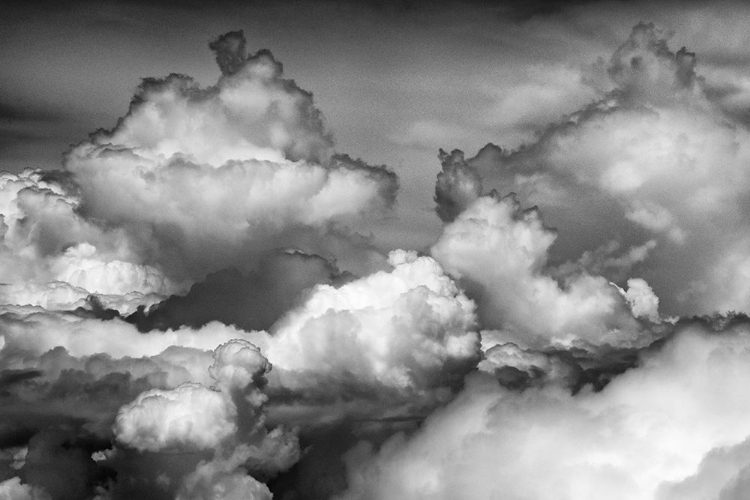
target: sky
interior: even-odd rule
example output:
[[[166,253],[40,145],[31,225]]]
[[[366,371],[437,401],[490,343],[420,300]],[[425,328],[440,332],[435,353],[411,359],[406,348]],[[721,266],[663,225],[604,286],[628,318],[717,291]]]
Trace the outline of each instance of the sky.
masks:
[[[9,2],[0,18],[0,500],[7,499],[475,499],[741,499],[750,495],[750,154],[750,7],[741,2],[611,1],[290,1]]]

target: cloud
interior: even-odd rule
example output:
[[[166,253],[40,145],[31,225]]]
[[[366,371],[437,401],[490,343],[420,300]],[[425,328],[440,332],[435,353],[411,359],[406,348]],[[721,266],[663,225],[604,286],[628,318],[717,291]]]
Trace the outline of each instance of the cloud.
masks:
[[[28,170],[20,174],[0,173],[0,213],[2,217],[2,240],[0,244],[0,273],[5,284],[12,288],[2,294],[7,303],[62,306],[67,304],[71,305],[88,294],[123,295],[134,292],[133,300],[152,294],[161,294],[174,290],[174,285],[157,269],[144,263],[133,248],[124,232],[120,230],[104,230],[78,213],[82,201],[66,177]]]
[[[742,309],[748,301],[744,282],[748,228],[745,217],[749,137],[745,126],[723,111],[722,105],[708,92],[704,78],[699,75],[698,57],[684,48],[675,52],[669,48],[667,34],[652,24],[640,23],[634,27],[629,37],[603,66],[605,96],[545,129],[536,140],[512,152],[488,146],[466,162],[481,175],[485,189],[495,189],[504,194],[514,191],[525,206],[538,206],[545,215],[545,222],[559,231],[559,237],[551,249],[553,261],[575,260],[595,248],[608,248],[614,240],[623,248],[637,248],[652,241],[650,252],[636,268],[661,299],[661,305],[668,314],[709,313],[715,310]],[[604,277],[615,278],[614,270],[608,270]]]
[[[438,263],[430,257],[418,257],[416,253],[399,250],[389,254],[390,271],[381,271],[336,287],[320,284],[313,288],[304,302],[284,315],[270,331],[270,335],[255,340],[276,368],[282,386],[291,389],[322,391],[348,384],[396,389],[411,395],[458,380],[477,361],[479,354],[479,339],[475,327],[474,305],[444,272]]]
[[[194,278],[208,270],[247,263],[253,253],[281,246],[294,246],[295,233],[311,230],[324,234],[330,224],[384,211],[393,203],[397,184],[396,175],[384,167],[375,167],[333,151],[331,138],[310,94],[282,75],[282,65],[266,50],[248,55],[242,31],[227,33],[211,43],[222,73],[216,85],[202,88],[189,76],[173,74],[163,79],[144,78],[126,114],[111,131],[100,130],[66,154],[65,166],[80,187],[82,214],[105,222],[108,227],[124,228],[145,255],[172,276]],[[325,238],[318,236],[318,247],[325,248]]]
[[[300,458],[296,435],[280,427],[266,431],[266,404],[270,397],[275,422],[304,423],[313,431],[319,423],[369,415],[408,415],[412,412],[424,412],[446,399],[480,358],[479,336],[475,329],[474,306],[431,257],[418,257],[415,252],[397,251],[390,255],[390,270],[335,284],[316,284],[267,332],[248,332],[212,321],[202,327],[140,333],[116,314],[105,320],[77,312],[50,312],[37,307],[3,306],[1,364],[9,369],[4,399],[17,411],[7,413],[5,435],[34,434],[61,420],[106,440],[114,434],[119,445],[96,463],[96,470],[116,470],[119,478],[102,487],[116,495],[136,496],[150,490],[189,496],[224,484],[255,485],[246,475],[247,471],[261,482],[287,469]],[[290,253],[278,261],[278,274],[292,289],[307,280],[305,273],[332,270],[324,260]],[[229,469],[235,455],[245,458]]]
[[[213,362],[209,371],[216,384],[215,389],[189,382],[169,391],[153,390],[140,394],[136,400],[120,408],[113,429],[118,443],[123,446],[149,452],[205,450],[213,450],[213,458],[198,463],[194,471],[183,477],[172,477],[181,484],[176,498],[205,498],[209,493],[216,498],[235,498],[243,494],[252,498],[270,498],[270,493],[265,485],[248,476],[250,472],[263,480],[291,467],[299,459],[300,451],[296,435],[280,427],[266,431],[263,406],[267,399],[261,390],[265,384],[264,376],[272,367],[254,344],[241,340],[233,340],[215,348]]]
[[[510,340],[526,347],[545,347],[550,345],[587,347],[605,344],[630,345],[647,341],[650,337],[639,322],[633,317],[626,301],[606,279],[585,273],[575,273],[565,277],[561,284],[545,273],[549,249],[556,238],[556,233],[545,227],[538,209],[524,210],[512,195],[502,198],[494,195],[480,197],[457,216],[456,220],[446,225],[440,238],[431,249],[431,254],[451,275],[461,279],[470,294],[478,300],[478,312],[484,328],[502,330]]]
[[[641,354],[639,366],[615,378],[600,393],[585,389],[574,396],[555,385],[515,392],[498,386],[496,381],[476,374],[467,380],[467,388],[450,405],[430,416],[423,427],[411,437],[396,436],[384,444],[376,454],[364,441],[348,453],[350,492],[337,498],[357,499],[398,498],[492,498],[497,496],[565,499],[596,497],[638,499],[661,498],[658,493],[667,486],[687,479],[697,472],[708,471],[710,461],[732,459],[746,467],[743,444],[750,434],[747,422],[748,403],[743,386],[747,373],[748,324],[741,322],[718,332],[709,331],[706,324],[683,325],[668,341]],[[717,498],[722,488],[733,489],[733,475],[715,470],[708,473],[717,478],[701,498]]]
[[[64,310],[89,307],[93,300],[126,315],[187,288],[210,272],[234,265],[244,273],[258,266],[255,258],[281,247],[321,253],[361,272],[382,266],[383,258],[367,239],[347,229],[346,224],[362,217],[379,217],[393,205],[398,184],[395,174],[383,166],[373,166],[334,151],[332,139],[310,94],[282,76],[282,65],[266,50],[248,55],[242,31],[224,34],[211,43],[222,72],[215,86],[202,88],[188,76],[174,74],[162,79],[146,78],[133,98],[129,111],[111,131],[99,130],[66,153],[65,170],[49,172],[27,170],[20,174],[1,173],[0,180],[0,279],[3,283],[0,302]],[[268,327],[294,299],[294,278],[288,278],[289,285],[278,285],[277,313],[261,314],[254,312],[219,318]],[[159,309],[167,318],[141,319],[140,327],[193,325],[200,326],[216,318],[191,312],[177,320],[185,308],[178,305]],[[259,293],[239,285],[238,294],[253,295]],[[259,308],[255,299],[234,296],[234,301],[251,301]]]
[[[158,451],[164,449],[198,449],[202,450],[216,448],[222,440],[234,434],[237,430],[234,421],[236,417],[236,409],[221,393],[197,384],[185,384],[166,392],[157,389],[142,393],[136,400],[120,409],[115,426],[115,434],[120,442],[139,450]]]
[[[245,449],[240,449],[227,459],[216,460],[200,464],[195,471],[186,478],[180,490],[175,498],[179,500],[197,500],[207,498],[226,500],[242,499],[255,500],[271,500],[272,495],[267,486],[249,475],[246,470],[239,468],[247,458]]]
[[[442,164],[442,170],[438,175],[435,190],[436,211],[442,221],[451,222],[474,201],[482,194],[482,185],[481,178],[474,168],[467,164],[461,151],[455,149],[450,155],[440,149],[439,157]]]
[[[620,289],[621,294],[625,297],[631,309],[634,316],[647,318],[657,323],[659,319],[658,306],[660,301],[646,281],[639,278],[632,278],[627,281],[628,288],[627,291]]]
[[[47,312],[32,308],[21,308],[17,310],[6,308],[0,316],[2,331],[3,348],[0,354],[6,366],[12,366],[13,360],[28,357],[36,357],[60,345],[76,357],[98,354],[107,354],[115,358],[153,356],[172,346],[188,347],[206,350],[212,350],[219,344],[235,338],[247,338],[248,333],[235,328],[217,323],[211,323],[200,329],[185,328],[141,335],[134,326],[119,319],[107,321],[79,317],[74,314]]]
[[[522,119],[516,132],[571,107],[581,107],[515,151],[488,144],[473,158],[442,150],[434,200],[444,229],[430,249],[392,251],[387,257],[363,231],[394,206],[398,182],[394,172],[339,153],[311,94],[286,77],[280,64],[268,50],[249,51],[242,31],[226,33],[210,43],[221,74],[212,86],[179,74],[142,80],[126,114],[112,130],[99,130],[67,152],[63,171],[0,174],[0,498],[357,498],[611,498],[615,499],[742,498],[749,485],[748,318],[736,313],[687,320],[665,315],[745,308],[748,296],[747,127],[718,86],[702,76],[695,53],[669,48],[669,35],[652,24],[639,23],[613,55],[590,70],[587,89],[577,89],[578,70],[556,65],[547,83],[544,68],[527,66],[533,83],[519,81],[497,108],[476,116],[505,128]],[[459,131],[418,116],[402,145],[442,141]],[[543,111],[529,111],[525,91],[541,97]]]

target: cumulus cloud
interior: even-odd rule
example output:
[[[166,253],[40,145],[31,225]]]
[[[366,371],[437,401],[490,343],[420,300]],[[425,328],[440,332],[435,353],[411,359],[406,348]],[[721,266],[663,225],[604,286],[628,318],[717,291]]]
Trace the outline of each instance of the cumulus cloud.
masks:
[[[748,297],[748,130],[702,77],[695,53],[670,49],[667,32],[641,22],[611,57],[592,71],[589,91],[570,90],[577,72],[563,75],[567,95],[599,97],[514,151],[488,144],[473,158],[442,150],[434,198],[443,229],[430,249],[382,251],[347,227],[365,228],[393,206],[398,185],[394,172],[335,152],[334,141],[310,93],[285,76],[281,65],[267,49],[252,53],[242,31],[226,33],[209,43],[221,72],[215,84],[203,87],[186,74],[144,79],[116,127],[98,131],[66,153],[63,171],[0,175],[0,498],[294,499],[473,498],[743,499],[750,483],[750,401],[747,390],[750,320],[738,313],[687,320],[667,315],[745,308]],[[503,101],[504,120],[538,119],[573,105],[551,92],[552,111],[514,114],[514,102]],[[454,131],[417,117],[418,143],[442,141]]]
[[[9,304],[40,306],[49,309],[73,309],[86,306],[89,295],[125,314],[185,289],[208,273],[232,265],[245,272],[258,265],[254,257],[279,247],[321,252],[348,265],[357,260],[366,262],[352,267],[366,271],[381,264],[372,258],[373,248],[345,227],[358,217],[383,215],[394,202],[398,183],[395,174],[383,166],[373,166],[334,151],[332,138],[310,94],[283,76],[282,65],[266,50],[248,54],[242,31],[224,34],[210,44],[222,72],[216,84],[203,89],[189,76],[173,74],[163,79],[144,78],[126,114],[112,130],[100,130],[67,152],[63,171],[46,172],[29,170],[19,174],[0,174],[0,280],[3,284],[0,300]],[[262,322],[266,327],[275,317]]]
[[[142,451],[158,452],[169,451],[213,450],[213,458],[199,462],[194,471],[184,477],[173,478],[182,484],[175,498],[270,498],[270,493],[266,486],[247,474],[252,473],[261,478],[269,477],[288,468],[298,460],[300,451],[296,435],[280,427],[266,431],[263,406],[267,398],[262,392],[265,381],[264,376],[272,367],[254,345],[246,341],[233,340],[217,347],[214,353],[214,361],[209,370],[217,385],[213,389],[199,384],[185,384],[169,391],[153,390],[146,392],[119,410],[114,427],[115,435],[119,444]]]
[[[395,174],[383,167],[374,167],[332,151],[332,140],[310,94],[282,75],[282,66],[266,49],[249,55],[242,31],[225,34],[210,44],[223,74],[214,86],[202,88],[189,76],[173,74],[163,79],[145,78],[131,102],[129,111],[111,131],[101,130],[68,152],[64,165],[81,189],[81,213],[105,221],[110,227],[124,227],[145,253],[172,275],[184,277],[230,265],[244,265],[253,251],[269,250],[277,246],[293,246],[296,231],[307,229],[325,233],[327,225],[390,207],[397,187]],[[319,238],[318,245],[324,248],[325,238]]]
[[[221,393],[193,383],[167,391],[155,389],[144,393],[120,410],[115,426],[115,433],[120,442],[140,450],[156,451],[164,449],[213,449],[224,439],[236,433],[236,410]]]
[[[702,483],[704,498],[733,498],[729,492],[743,479],[737,475],[710,468],[713,461],[735,462],[731,470],[738,471],[747,466],[743,445],[750,433],[747,423],[748,401],[744,387],[747,369],[748,324],[742,323],[716,333],[701,324],[685,325],[663,345],[642,353],[639,366],[619,376],[600,392],[584,390],[574,396],[554,384],[518,393],[498,386],[496,380],[472,375],[464,392],[446,408],[437,411],[413,437],[395,436],[375,453],[364,441],[348,453],[350,491],[339,498],[493,498],[497,496],[570,499],[577,498],[654,499],[697,474],[711,474],[713,483]]]
[[[452,275],[462,279],[467,289],[478,301],[478,311],[484,327],[504,331],[508,339],[527,347],[544,347],[550,345],[587,347],[605,344],[618,345],[632,345],[650,338],[632,314],[624,298],[618,293],[618,289],[601,276],[579,273],[566,276],[561,284],[545,273],[549,249],[556,238],[556,233],[545,227],[538,209],[523,210],[513,195],[502,198],[494,195],[480,197],[458,215],[456,220],[446,225],[440,238],[431,249],[432,254]]]
[[[347,385],[351,383],[402,390],[412,394],[458,380],[479,358],[479,337],[475,329],[475,307],[434,259],[401,250],[389,254],[390,271],[381,271],[336,287],[329,285],[316,285],[302,304],[282,317],[267,335],[255,340],[275,367],[284,387],[326,391],[325,384]]]
[[[605,96],[545,129],[536,140],[512,152],[489,146],[466,162],[481,174],[486,189],[496,188],[502,193],[515,192],[524,205],[540,207],[547,223],[559,230],[558,240],[552,249],[554,261],[574,260],[595,248],[609,248],[614,240],[622,248],[637,248],[652,242],[647,256],[635,266],[660,298],[666,314],[710,313],[715,310],[744,309],[747,299],[745,260],[749,231],[743,213],[747,204],[749,130],[740,122],[725,113],[699,74],[699,57],[683,48],[675,52],[669,47],[667,34],[652,24],[640,23],[604,66]],[[605,276],[611,279],[627,278],[610,269]]]
[[[90,294],[111,295],[133,294],[128,301],[134,308],[144,296],[163,294],[175,290],[175,286],[157,269],[144,263],[135,250],[122,230],[106,230],[78,214],[81,200],[70,185],[69,178],[28,170],[20,174],[0,173],[0,213],[2,217],[2,241],[0,245],[0,275],[5,285],[2,296],[5,303],[37,305],[53,308],[69,307]]]
[[[423,412],[446,400],[480,358],[479,336],[475,329],[474,306],[433,258],[398,250],[389,257],[391,269],[341,283],[315,285],[268,332],[248,332],[213,321],[200,328],[187,327],[142,333],[115,313],[108,320],[76,312],[53,312],[30,306],[5,306],[0,317],[2,336],[1,363],[8,369],[6,401],[24,406],[20,414],[9,413],[5,430],[10,436],[28,428],[32,433],[45,428],[52,419],[63,420],[107,440],[110,424],[120,446],[96,465],[119,471],[109,488],[116,498],[160,490],[188,496],[232,484],[243,487],[255,484],[246,473],[261,481],[289,468],[300,457],[295,435],[281,429],[266,431],[265,406],[270,397],[280,398],[270,404],[276,422],[313,424],[369,415],[409,415],[414,411]],[[292,256],[289,287],[307,280],[298,270],[331,270],[323,260]],[[143,464],[150,472],[135,466],[136,452],[151,454]],[[237,453],[246,458],[228,469]],[[266,380],[272,362],[276,367]]]
[[[50,312],[32,308],[6,308],[0,316],[2,347],[1,355],[5,366],[12,367],[14,361],[37,356],[57,347],[63,347],[75,357],[104,354],[119,358],[127,356],[136,357],[157,355],[172,346],[187,347],[213,351],[217,344],[236,338],[246,338],[249,333],[218,323],[211,323],[200,329],[187,328],[142,334],[132,325],[119,319],[108,321],[80,317],[72,313]]]

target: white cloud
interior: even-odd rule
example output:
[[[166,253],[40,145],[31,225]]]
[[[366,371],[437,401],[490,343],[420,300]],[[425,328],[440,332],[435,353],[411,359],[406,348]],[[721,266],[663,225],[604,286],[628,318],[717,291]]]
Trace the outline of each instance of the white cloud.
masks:
[[[667,34],[651,24],[639,23],[607,63],[605,75],[612,83],[609,94],[545,129],[535,141],[516,151],[497,154],[487,150],[467,162],[481,174],[485,189],[497,188],[502,193],[514,191],[525,205],[540,207],[547,223],[559,230],[555,260],[577,259],[581,254],[615,239],[623,246],[639,246],[652,239],[656,244],[644,261],[644,277],[662,299],[662,307],[670,314],[691,314],[746,307],[742,273],[734,274],[730,265],[744,267],[737,257],[745,251],[750,227],[743,216],[747,203],[745,194],[750,186],[747,166],[750,162],[750,132],[736,116],[727,113],[697,71],[696,56],[684,49],[674,52],[669,47]]]
[[[388,209],[397,189],[396,175],[382,167],[372,167],[343,155],[333,155],[331,138],[309,93],[282,76],[282,67],[267,50],[248,55],[241,31],[220,36],[212,45],[223,72],[215,86],[202,88],[188,76],[174,74],[164,79],[145,79],[132,101],[128,113],[111,132],[99,131],[67,153],[65,168],[73,174],[81,192],[83,212],[112,226],[125,228],[133,241],[173,276],[194,278],[222,266],[242,264],[252,251],[267,250],[294,240],[294,233],[312,229],[325,234],[327,224]],[[226,60],[233,60],[231,72],[224,64]]]
[[[417,498],[421,499],[476,498],[594,499],[657,499],[662,491],[683,491],[672,485],[699,473],[711,475],[713,480],[702,483],[702,498],[717,498],[726,485],[723,498],[732,498],[726,490],[739,491],[733,475],[710,467],[711,461],[733,462],[730,470],[738,471],[748,466],[745,442],[750,434],[748,419],[750,403],[744,383],[748,375],[748,326],[743,324],[723,332],[710,332],[698,325],[684,328],[662,347],[642,355],[640,366],[622,374],[600,392],[584,390],[574,396],[553,384],[516,393],[498,387],[496,380],[477,375],[470,378],[467,389],[445,409],[437,411],[413,437],[393,436],[375,455],[364,442],[348,453],[350,491],[339,498],[354,499]],[[693,498],[688,490],[687,496],[668,496],[662,498]]]
[[[484,196],[478,199],[457,217],[455,221],[446,225],[440,238],[430,251],[451,275],[464,280],[468,289],[477,297],[480,316],[485,327],[507,331],[508,339],[524,346],[542,347],[550,345],[570,346],[627,345],[647,340],[640,324],[632,317],[625,301],[605,278],[578,272],[565,277],[563,286],[545,273],[549,249],[557,235],[545,227],[537,209],[523,210],[513,197]]]
[[[388,259],[393,270],[378,272],[340,286],[318,285],[312,289],[304,302],[281,318],[271,330],[270,336],[253,339],[278,370],[281,382],[286,387],[312,388],[320,384],[319,378],[342,383],[374,384],[410,392],[419,391],[439,386],[454,377],[459,377],[477,361],[479,354],[479,339],[475,327],[474,305],[444,272],[438,263],[430,257],[417,257],[416,252],[392,251]],[[455,373],[445,372],[447,365],[454,366]]]
[[[142,393],[132,402],[121,408],[116,421],[114,430],[119,442],[143,451],[176,450],[196,450],[214,449],[224,440],[237,432],[235,421],[237,414],[233,402],[220,392],[195,384],[189,383],[167,391],[155,389]]]

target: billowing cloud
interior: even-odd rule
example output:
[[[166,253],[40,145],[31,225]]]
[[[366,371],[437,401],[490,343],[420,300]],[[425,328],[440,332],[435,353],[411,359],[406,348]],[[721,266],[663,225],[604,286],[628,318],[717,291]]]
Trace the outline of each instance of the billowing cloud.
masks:
[[[545,227],[538,209],[523,210],[514,196],[500,198],[494,194],[479,198],[458,215],[457,219],[445,226],[443,233],[431,250],[432,255],[454,276],[462,279],[468,290],[478,299],[478,310],[483,326],[504,331],[510,341],[520,342],[524,346],[543,347],[553,345],[583,347],[602,344],[621,345],[635,344],[649,339],[616,287],[603,277],[582,273],[574,273],[562,279],[562,285],[545,273],[549,249],[555,240],[557,233]],[[646,313],[658,321],[658,314],[652,306]],[[638,299],[638,308],[647,307],[641,304],[649,299]]]
[[[115,432],[119,441],[136,449],[154,451],[165,449],[214,449],[222,440],[236,433],[236,410],[228,399],[218,392],[197,384],[186,384],[168,391],[155,389],[141,394],[136,400],[121,409],[116,422]]]
[[[743,309],[747,304],[746,259],[749,231],[746,221],[750,135],[743,124],[725,113],[699,75],[698,57],[684,49],[674,52],[668,46],[667,35],[652,24],[640,23],[602,69],[602,90],[608,91],[603,98],[568,116],[563,122],[551,125],[535,141],[512,152],[488,146],[467,163],[481,174],[486,189],[496,188],[502,193],[515,192],[524,205],[540,207],[547,223],[560,231],[554,250],[554,260],[576,260],[582,253],[611,247],[613,240],[622,248],[639,247],[653,241],[647,257],[638,265],[643,277],[654,290],[667,314],[709,313],[715,310]]]
[[[175,290],[174,285],[157,268],[144,264],[122,230],[106,230],[78,214],[82,200],[70,186],[68,178],[28,170],[20,174],[3,173],[0,177],[0,213],[2,217],[2,240],[0,246],[0,274],[4,284],[2,298],[5,303],[36,305],[53,308],[70,307],[91,294],[108,295],[131,295],[124,305],[132,307],[150,301],[145,296],[163,294]]]
[[[254,251],[294,245],[296,231],[312,230],[324,232],[330,223],[388,208],[393,201],[397,184],[395,174],[382,167],[373,167],[347,156],[333,153],[331,138],[310,94],[282,75],[282,65],[266,50],[248,55],[242,31],[225,34],[210,44],[223,74],[214,86],[202,88],[189,76],[173,74],[163,79],[145,79],[134,96],[128,112],[111,131],[99,131],[67,153],[65,168],[72,173],[82,195],[81,213],[105,221],[109,227],[124,227],[146,255],[172,275],[184,277],[230,265],[244,265]]]
[[[378,272],[340,286],[318,285],[311,290],[305,302],[282,317],[271,330],[271,334],[255,341],[278,370],[282,386],[289,388],[325,390],[325,384],[345,385],[350,383],[386,387],[414,393],[451,382],[471,368],[479,356],[479,337],[475,329],[475,306],[443,271],[439,264],[431,257],[418,257],[415,252],[393,251],[388,258],[393,270]]]
[[[384,444],[376,454],[364,441],[348,453],[350,491],[340,497],[349,499],[412,498],[493,498],[499,496],[568,499],[603,497],[615,499],[656,499],[664,492],[677,492],[681,481],[690,481],[695,474],[710,474],[713,481],[702,483],[702,498],[729,498],[743,477],[734,475],[749,464],[743,446],[750,434],[747,419],[750,403],[744,381],[747,377],[748,323],[741,323],[720,332],[712,332],[700,324],[686,325],[662,346],[642,353],[639,366],[619,376],[600,392],[584,390],[573,396],[558,386],[548,385],[516,392],[498,386],[495,379],[477,375],[470,377],[466,390],[446,408],[437,411],[413,437],[396,436]],[[709,468],[719,460],[733,464],[727,472]]]
[[[262,391],[265,381],[264,376],[272,367],[254,345],[246,341],[233,340],[219,346],[214,352],[214,362],[209,369],[217,387],[211,388],[198,384],[185,384],[169,391],[153,390],[143,393],[134,401],[122,407],[118,413],[114,428],[116,439],[122,445],[142,451],[158,452],[169,451],[213,450],[213,459],[199,462],[194,471],[182,478],[176,477],[181,483],[177,498],[271,498],[267,487],[247,474],[253,473],[261,478],[269,477],[288,468],[298,460],[300,451],[296,435],[280,427],[266,431],[263,408],[266,398]]]

